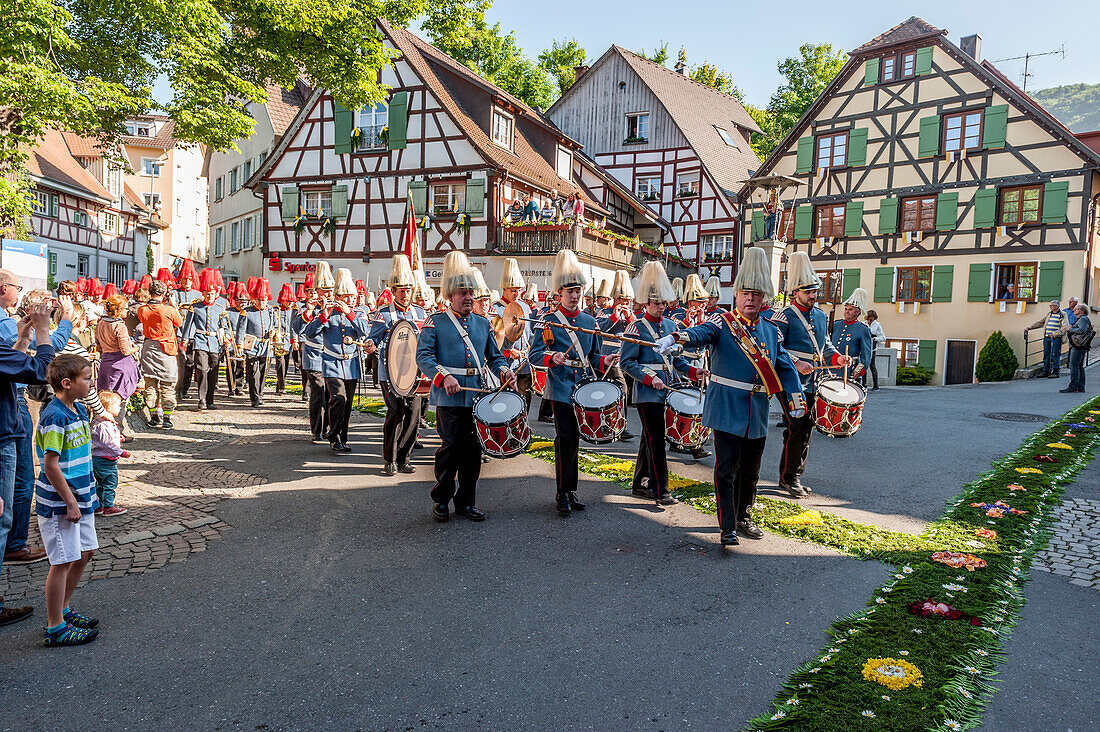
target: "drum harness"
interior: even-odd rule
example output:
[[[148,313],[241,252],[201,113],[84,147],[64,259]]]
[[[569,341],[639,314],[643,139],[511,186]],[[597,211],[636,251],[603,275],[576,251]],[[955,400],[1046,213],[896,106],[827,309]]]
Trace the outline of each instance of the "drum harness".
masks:
[[[572,344],[572,348],[576,350],[580,365],[578,366],[588,372],[595,378],[597,376],[581,346],[578,338],[575,332],[567,327],[563,328],[569,337]],[[558,309],[554,314],[563,326],[568,326],[570,325],[564,315]],[[579,368],[571,364],[568,361],[562,365],[570,366],[573,368]]]
[[[664,363],[664,367],[658,367],[651,369],[655,371],[662,371],[671,376],[680,372],[673,366],[666,353],[662,354],[658,350],[658,354]],[[644,316],[634,322],[640,322],[645,326],[649,333],[652,340],[657,341],[659,336]],[[666,384],[666,387],[671,388],[670,384]],[[651,366],[649,363],[645,366]]]
[[[800,322],[806,330],[809,337],[814,348],[814,354],[808,354],[787,349],[788,352],[800,358],[808,358],[816,365],[822,364],[824,360],[821,347],[819,345],[815,336],[814,331],[810,324],[796,305],[793,304],[787,309],[794,312]],[[824,372],[815,370],[810,381],[812,387],[812,391],[816,393],[818,384],[821,379]]]
[[[461,375],[466,376],[480,375],[487,386],[491,388],[496,388],[486,368],[482,365],[481,360],[469,337],[468,333],[449,307],[446,312],[449,319],[462,339],[466,348],[472,357],[476,365],[476,369],[451,368],[438,364],[438,368],[453,376]]]

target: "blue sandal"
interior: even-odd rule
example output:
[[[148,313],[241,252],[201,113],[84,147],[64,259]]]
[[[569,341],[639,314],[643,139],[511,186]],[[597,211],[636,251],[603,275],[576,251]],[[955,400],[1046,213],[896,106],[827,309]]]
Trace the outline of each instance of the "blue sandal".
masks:
[[[47,646],[73,646],[85,644],[95,639],[98,634],[98,630],[78,628],[67,622],[64,627],[55,631],[45,630],[44,635],[44,644]]]
[[[70,610],[63,615],[64,620],[76,628],[87,629],[95,628],[99,624],[99,619]]]

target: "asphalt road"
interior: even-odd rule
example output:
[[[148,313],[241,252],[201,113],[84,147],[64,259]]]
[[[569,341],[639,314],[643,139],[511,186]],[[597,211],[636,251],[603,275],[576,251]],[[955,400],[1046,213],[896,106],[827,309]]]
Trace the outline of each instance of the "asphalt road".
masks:
[[[580,491],[590,510],[563,520],[553,512],[553,466],[525,456],[486,465],[477,501],[490,519],[435,525],[430,516],[431,449],[417,453],[418,474],[391,479],[379,475],[380,421],[364,421],[353,430],[354,454],[335,458],[307,442],[301,416],[293,414],[284,439],[219,448],[203,456],[235,469],[266,475],[273,481],[253,497],[222,502],[216,513],[233,527],[201,554],[153,573],[95,582],[78,592],[79,607],[103,619],[99,640],[77,650],[41,647],[39,619],[0,631],[0,727],[7,729],[471,729],[734,729],[764,709],[786,674],[825,643],[823,632],[836,617],[861,608],[888,568],[773,535],[729,551],[718,547],[714,519],[682,506],[661,513],[599,480],[584,480]],[[1065,379],[982,387],[883,391],[872,394],[863,430],[850,440],[815,439],[808,476],[823,506],[886,525],[919,530],[963,484],[1037,426],[985,419],[984,412],[1030,412],[1054,418],[1089,395],[1052,394]],[[1013,644],[1010,668],[1026,655],[1041,669],[1060,660],[1042,632],[1026,635],[1041,601],[1033,597]],[[1061,721],[1093,720],[1094,674],[1063,685]],[[1051,595],[1043,625],[1056,626],[1067,600],[1055,577],[1043,576],[1027,592]],[[1074,663],[1100,668],[1095,642],[1083,637]],[[990,729],[1017,729],[1033,691],[1020,683],[1021,713]],[[773,429],[764,465],[777,466],[780,439]],[[709,476],[713,458],[674,470]],[[615,446],[632,453],[637,443]]]

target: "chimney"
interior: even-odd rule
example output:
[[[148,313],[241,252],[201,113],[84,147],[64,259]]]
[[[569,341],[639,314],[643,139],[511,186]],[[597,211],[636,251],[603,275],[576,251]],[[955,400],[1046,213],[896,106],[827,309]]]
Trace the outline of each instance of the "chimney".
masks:
[[[681,75],[686,75],[686,64],[682,61],[678,60],[674,68],[675,72]]]
[[[972,34],[961,38],[960,43],[961,50],[972,57],[976,62],[981,63],[981,46],[982,40],[980,35],[976,34]]]
[[[574,84],[591,68],[587,65],[579,65],[574,67],[573,66],[574,74]]]

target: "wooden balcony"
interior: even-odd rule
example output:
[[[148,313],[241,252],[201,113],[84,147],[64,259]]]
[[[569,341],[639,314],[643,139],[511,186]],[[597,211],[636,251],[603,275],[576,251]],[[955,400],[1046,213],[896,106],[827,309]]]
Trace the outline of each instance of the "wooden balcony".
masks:
[[[535,226],[499,226],[496,249],[500,252],[509,255],[554,255],[562,249],[573,249],[582,260],[592,260],[616,269],[634,270],[639,261],[639,248],[634,244],[602,236],[578,226],[563,224]]]

